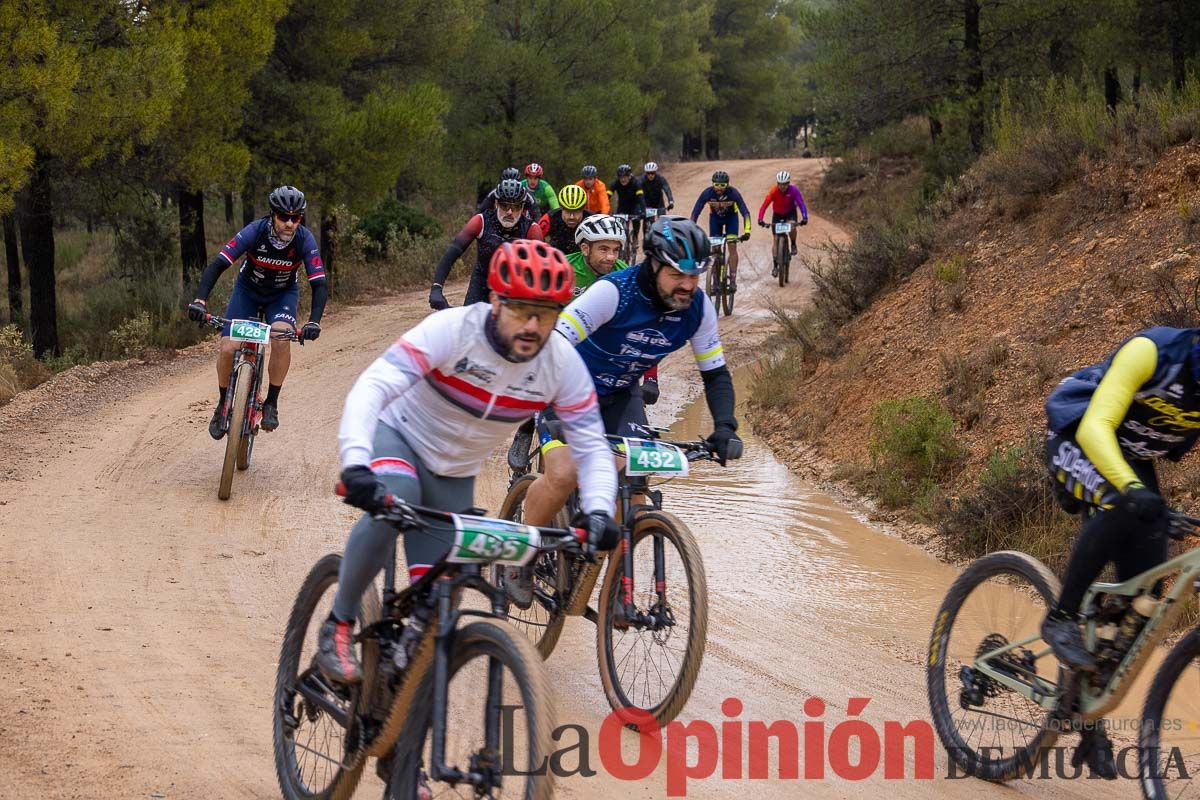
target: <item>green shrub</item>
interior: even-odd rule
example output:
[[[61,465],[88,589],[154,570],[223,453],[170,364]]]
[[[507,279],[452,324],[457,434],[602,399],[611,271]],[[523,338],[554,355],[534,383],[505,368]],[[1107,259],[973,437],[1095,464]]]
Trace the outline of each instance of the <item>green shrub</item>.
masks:
[[[116,329],[109,332],[117,351],[127,357],[134,357],[142,355],[146,350],[150,348],[153,335],[153,322],[148,312],[143,310],[136,315],[125,320]]]
[[[815,255],[803,257],[803,263],[811,275],[814,285],[813,304],[832,325],[840,325],[864,311],[882,291],[913,272],[927,258],[933,239],[933,227],[926,217],[917,217],[906,221],[890,223],[875,222],[864,225],[849,243],[829,242],[821,246]]]
[[[756,373],[751,384],[751,402],[765,409],[779,409],[788,407],[794,402],[799,384],[804,374],[802,352],[795,347],[789,347],[776,357],[764,360]]]
[[[976,557],[995,550],[1014,549],[1028,552],[1056,569],[1064,563],[1078,526],[1078,518],[1062,511],[1055,498],[1054,489],[1043,462],[1041,438],[1031,434],[1023,443],[994,451],[987,459],[974,486],[944,508],[939,524],[953,550],[967,557]]]
[[[892,472],[904,479],[911,486],[924,480],[945,477],[961,456],[961,449],[954,437],[954,422],[948,412],[938,403],[916,395],[912,395],[900,399],[879,401],[873,408],[869,434],[869,451],[874,469]]]
[[[439,235],[441,231],[437,221],[419,209],[402,203],[392,198],[387,198],[382,203],[362,217],[358,222],[357,227],[366,237],[366,252],[369,258],[377,259],[386,257],[390,242],[396,238],[405,235],[412,237],[430,237]]]

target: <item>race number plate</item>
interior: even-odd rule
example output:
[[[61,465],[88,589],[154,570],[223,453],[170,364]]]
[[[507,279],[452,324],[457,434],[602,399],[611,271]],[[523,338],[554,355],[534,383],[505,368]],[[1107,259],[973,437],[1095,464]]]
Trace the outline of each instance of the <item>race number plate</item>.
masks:
[[[645,218],[648,220],[654,219],[658,214],[657,208],[647,208],[645,212]]]
[[[710,236],[710,246],[713,248],[724,248],[726,240],[724,236]]]
[[[626,463],[626,474],[631,476],[640,475],[660,475],[686,477],[688,473],[688,462],[683,451],[676,446],[653,440],[624,438],[627,462]]]
[[[614,217],[624,222],[628,222],[630,215],[626,214],[613,214]]]
[[[519,523],[482,517],[455,514],[455,542],[446,560],[455,563],[472,563],[497,562],[518,565],[527,564],[536,554],[541,541],[537,529]]]
[[[774,233],[779,234],[785,234],[789,233],[792,227],[791,223],[785,222],[774,223]]]
[[[230,339],[236,341],[250,342],[262,344],[266,343],[269,339],[270,328],[267,324],[256,321],[244,320],[232,320],[230,328]]]

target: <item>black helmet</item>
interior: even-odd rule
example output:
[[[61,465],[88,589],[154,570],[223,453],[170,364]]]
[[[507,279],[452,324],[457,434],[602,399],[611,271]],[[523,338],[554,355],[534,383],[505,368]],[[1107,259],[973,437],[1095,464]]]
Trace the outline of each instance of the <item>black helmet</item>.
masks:
[[[502,181],[507,180],[520,180],[520,171],[514,167],[508,167],[502,171],[501,178]]]
[[[273,190],[270,194],[268,200],[269,206],[273,212],[294,214],[303,213],[306,208],[306,200],[303,192],[293,186],[283,185]]]
[[[710,249],[708,238],[697,224],[682,216],[671,215],[659,218],[653,225],[644,247],[646,254],[687,274],[700,274],[707,268]]]
[[[524,202],[526,195],[526,190],[521,186],[519,181],[515,179],[504,179],[497,186],[495,192],[495,197],[497,202],[513,203]]]
[[[716,170],[712,176],[712,183],[729,183],[729,176],[727,172],[723,170]]]
[[[628,164],[620,164],[617,169],[617,176],[623,176],[632,175],[632,167]]]
[[[581,177],[586,178],[595,178],[598,172],[597,169],[594,165],[585,165],[581,171]]]

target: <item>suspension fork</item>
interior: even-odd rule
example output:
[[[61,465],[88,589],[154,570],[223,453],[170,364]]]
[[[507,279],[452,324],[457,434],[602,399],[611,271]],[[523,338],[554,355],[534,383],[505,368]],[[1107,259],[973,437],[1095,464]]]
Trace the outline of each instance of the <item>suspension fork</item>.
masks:
[[[436,596],[438,627],[435,639],[434,687],[430,777],[435,781],[461,777],[459,771],[446,768],[445,757],[448,703],[449,666],[454,642],[454,627],[451,623],[452,603],[451,581],[443,579],[437,582]],[[492,710],[489,697],[489,722],[488,735],[491,735],[490,715]],[[491,671],[489,663],[489,691],[491,687]]]

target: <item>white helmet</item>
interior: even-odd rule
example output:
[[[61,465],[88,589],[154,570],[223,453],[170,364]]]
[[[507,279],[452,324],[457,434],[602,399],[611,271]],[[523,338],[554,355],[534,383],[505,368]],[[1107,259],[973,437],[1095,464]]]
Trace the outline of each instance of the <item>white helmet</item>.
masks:
[[[790,174],[787,170],[782,170],[776,174],[776,183],[786,183],[790,182],[791,178]]]
[[[651,172],[657,172],[659,168],[657,162],[649,161],[644,164],[643,171],[648,173]]]
[[[620,220],[610,215],[599,214],[586,217],[576,228],[575,239],[577,245],[585,241],[589,242],[602,241],[618,241],[624,244],[626,240],[625,226]]]

